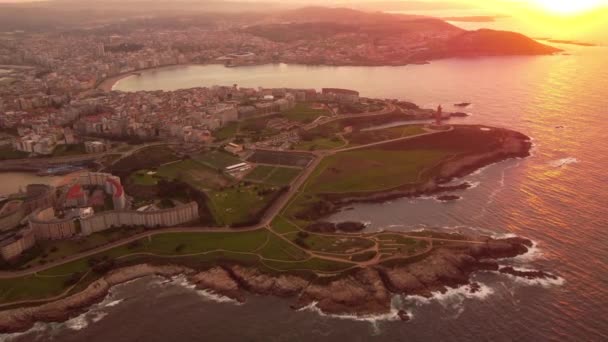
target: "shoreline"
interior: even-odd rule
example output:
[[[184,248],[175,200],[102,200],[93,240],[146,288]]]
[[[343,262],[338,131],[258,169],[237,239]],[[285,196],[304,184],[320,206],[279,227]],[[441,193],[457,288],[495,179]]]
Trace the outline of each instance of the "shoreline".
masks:
[[[182,275],[198,289],[229,298],[239,303],[244,303],[247,294],[279,297],[293,300],[292,310],[303,310],[312,306],[322,314],[340,316],[365,317],[392,314],[391,298],[395,295],[429,298],[438,292],[442,293],[458,287],[467,286],[472,294],[479,291],[479,284],[470,281],[472,274],[478,271],[491,271],[525,279],[556,279],[553,275],[537,270],[522,271],[499,265],[500,260],[525,255],[534,244],[529,240],[520,238],[495,239],[486,236],[475,244],[466,241],[454,242],[449,246],[437,247],[424,259],[411,263],[402,264],[397,260],[374,266],[360,268],[327,278],[315,275],[304,276],[300,274],[287,272],[276,274],[266,273],[253,266],[242,266],[237,263],[211,266],[210,268],[196,269],[174,263],[153,265],[148,263],[126,266],[111,270],[79,292],[42,305],[10,309],[0,312],[0,333],[25,332],[38,323],[64,322],[106,298],[112,287],[148,276],[171,278]],[[411,318],[407,312],[401,311],[397,315],[405,322]]]
[[[175,64],[139,69],[120,74],[106,78],[101,81],[97,84],[94,89],[99,89],[107,92],[111,92],[116,84],[122,80],[131,76],[138,76],[136,75],[143,72],[150,71],[161,70],[170,68],[184,66],[207,65],[213,65],[213,63],[207,64],[188,63],[186,64]]]
[[[160,261],[154,258],[136,261],[135,265],[117,264],[115,268],[103,274],[81,291],[55,300],[21,303],[34,306],[19,307],[17,303],[10,309],[0,311],[0,333],[28,331],[36,322],[64,322],[105,298],[112,287],[133,280],[148,276],[159,276],[167,278],[183,275],[196,288],[243,303],[247,294],[282,297],[293,300],[291,307],[295,310],[313,309],[325,315],[363,317],[392,315],[406,322],[412,318],[407,311],[400,310],[395,316],[391,304],[391,298],[396,295],[430,298],[436,292],[442,293],[466,285],[472,295],[480,290],[480,285],[470,280],[473,273],[480,271],[490,271],[524,279],[552,279],[556,277],[538,270],[528,272],[510,269],[498,263],[503,259],[513,258],[527,254],[534,246],[532,241],[518,237],[496,238],[485,236],[473,238],[468,235],[456,234],[425,237],[423,232],[419,238],[428,239],[431,248],[413,259],[405,257],[381,260],[374,264],[364,265],[328,276],[324,276],[313,272],[285,271],[277,272],[265,270],[257,265],[245,265],[232,261],[220,262],[201,269],[192,268],[185,263]],[[426,191],[441,192],[466,188],[466,183],[452,186],[444,186],[449,182],[501,160],[527,156],[531,147],[530,138],[512,130],[498,129],[512,139],[504,139],[499,148],[489,152],[470,155],[442,166],[439,179]],[[386,191],[372,201],[387,201]],[[360,197],[348,203],[361,201]]]

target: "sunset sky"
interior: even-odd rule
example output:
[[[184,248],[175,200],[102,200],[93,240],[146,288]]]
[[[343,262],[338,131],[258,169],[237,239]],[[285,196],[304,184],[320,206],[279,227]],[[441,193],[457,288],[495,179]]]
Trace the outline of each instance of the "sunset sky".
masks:
[[[416,2],[467,4],[476,7],[500,10],[530,10],[544,12],[559,15],[574,15],[595,10],[602,7],[608,7],[608,0],[441,0],[437,1],[433,0],[416,0]],[[305,2],[303,1],[295,0],[292,2],[309,3],[326,3],[331,2],[349,4],[365,2],[392,2],[384,0],[354,0],[356,1],[344,0],[324,1],[314,0]],[[47,0],[0,0],[0,3],[43,1]],[[278,0],[241,0],[244,1],[251,1],[270,2]],[[398,3],[401,0],[391,0]],[[407,0],[403,0],[400,2],[410,2]]]

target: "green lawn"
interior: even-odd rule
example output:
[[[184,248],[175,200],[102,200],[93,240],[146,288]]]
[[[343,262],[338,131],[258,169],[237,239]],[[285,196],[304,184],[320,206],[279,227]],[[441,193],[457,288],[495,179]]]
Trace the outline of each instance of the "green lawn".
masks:
[[[293,245],[272,233],[268,235],[268,240],[266,244],[259,252],[262,257],[266,259],[275,260],[291,260],[295,261],[304,260],[308,258],[308,254],[300,248]]]
[[[296,226],[281,216],[277,216],[273,221],[271,225],[272,230],[277,233],[282,234],[286,233],[297,232],[301,230]]]
[[[66,280],[70,278],[69,276],[44,278],[33,275],[31,276],[23,277],[12,279],[4,279],[0,280],[0,302],[4,303],[23,300],[31,300],[42,299],[60,294],[67,288],[65,285]]]
[[[237,164],[242,162],[240,159],[226,152],[220,151],[211,151],[202,153],[193,157],[193,159],[214,169],[223,171],[226,167]]]
[[[188,160],[178,161],[160,166],[157,171],[145,170],[140,170],[131,174],[131,179],[135,184],[149,186],[157,185],[160,179],[177,180],[181,180],[199,189],[216,189],[228,185],[231,181],[221,173],[214,169],[193,159],[186,159]]]
[[[260,165],[256,166],[245,178],[249,181],[258,182],[263,183],[275,169],[275,167],[271,166],[264,165]]]
[[[266,230],[259,230],[237,233],[185,233],[165,234],[154,236],[149,244],[145,244],[145,250],[151,253],[163,255],[184,255],[202,253],[217,250],[221,250],[233,252],[253,252],[262,246],[270,233]]]
[[[318,259],[308,259],[307,253],[265,229],[260,230],[229,233],[170,233],[157,235],[150,239],[144,238],[134,245],[118,247],[103,253],[93,256],[97,259],[107,256],[118,261],[144,261],[148,258],[180,258],[197,262],[214,262],[219,259],[224,260],[255,262],[261,255],[272,268],[281,270],[300,269],[325,272],[338,271],[353,266],[347,263],[340,263]],[[82,276],[90,270],[88,258],[83,258],[39,273],[34,275],[9,279],[0,279],[0,304],[14,301],[42,299],[58,295],[64,291],[70,286],[66,282],[74,273]],[[87,277],[87,283],[78,285],[78,289],[84,288],[88,282],[93,281],[95,276]],[[146,253],[154,255],[142,255],[138,253]]]
[[[133,234],[139,233],[143,231],[141,228],[137,229],[134,228],[130,229],[115,228],[88,236],[88,237],[76,240],[64,240],[39,242],[41,253],[38,257],[28,262],[25,266],[37,266],[46,263],[58,261],[68,256],[87,251],[114,241],[122,239]]]
[[[131,180],[134,184],[146,186],[152,186],[157,184],[160,178],[154,174],[157,171],[145,170],[141,170],[131,174],[130,177]]]
[[[304,123],[308,123],[313,122],[317,118],[324,115],[328,115],[327,110],[323,109],[313,109],[309,103],[297,103],[295,107],[289,110],[282,113],[283,116],[290,120]]]
[[[245,179],[252,182],[270,184],[268,185],[284,186],[288,185],[301,173],[301,169],[282,167],[276,167],[264,165],[258,165],[252,172],[247,175]]]
[[[277,167],[269,177],[266,181],[269,184],[275,185],[282,186],[288,185],[296,179],[301,172],[301,169],[281,167]]]
[[[363,250],[371,248],[375,245],[372,240],[364,238],[344,236],[329,236],[310,233],[306,233],[306,238],[298,237],[299,233],[290,233],[285,236],[289,238],[294,242],[299,239],[305,243],[305,245],[299,245],[308,250],[328,253],[349,254],[359,252]]]
[[[385,190],[407,184],[419,182],[423,171],[434,166],[451,153],[437,150],[420,150],[392,151],[379,148],[373,148],[344,152],[331,156],[323,160],[316,171],[311,176],[307,184],[307,191],[315,193],[347,193]]]
[[[278,188],[257,184],[245,185],[241,183],[222,190],[208,192],[210,205],[209,206],[215,220],[218,225],[223,226],[247,223],[256,217],[267,205],[271,201],[275,199]]]
[[[318,272],[331,273],[343,271],[353,267],[355,265],[347,262],[339,262],[316,258],[312,258],[304,261],[294,262],[272,261],[263,261],[264,265],[276,270],[285,271],[313,271]]]
[[[426,133],[422,125],[403,125],[384,129],[365,131],[357,131],[345,136],[349,142],[349,146],[353,146],[369,144],[382,141],[413,136]]]
[[[338,148],[344,146],[345,144],[343,140],[336,136],[331,138],[322,137],[318,137],[310,141],[300,141],[293,149],[305,151],[326,150],[330,150]]]
[[[160,146],[155,146],[144,148],[127,157],[124,158],[112,165],[109,171],[113,173],[125,172],[132,173],[141,170],[147,170],[157,168],[162,165],[182,159],[176,155],[177,154],[167,146],[163,145]]]

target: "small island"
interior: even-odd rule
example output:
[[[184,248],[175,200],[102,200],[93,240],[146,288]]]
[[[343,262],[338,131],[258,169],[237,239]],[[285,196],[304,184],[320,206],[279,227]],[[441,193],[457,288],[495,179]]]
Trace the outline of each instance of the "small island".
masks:
[[[33,231],[37,245],[4,264],[0,277],[0,332],[25,331],[35,323],[65,321],[105,297],[111,287],[140,277],[184,275],[198,287],[243,302],[249,293],[292,298],[294,310],[313,305],[326,314],[375,315],[390,313],[392,295],[431,296],[433,292],[468,284],[472,293],[479,287],[468,279],[474,271],[489,270],[525,277],[551,277],[546,273],[529,274],[501,267],[497,261],[526,253],[533,243],[523,238],[496,239],[485,236],[469,236],[428,231],[411,233],[394,231],[368,232],[360,222],[327,222],[326,217],[355,203],[387,201],[394,198],[433,195],[451,197],[450,192],[468,188],[469,184],[451,185],[453,181],[485,166],[510,158],[528,157],[531,146],[530,138],[512,130],[474,125],[446,125],[440,117],[435,124],[397,124],[384,129],[382,125],[423,116],[430,120],[434,111],[420,109],[411,103],[378,101],[379,107],[363,113],[324,117],[321,105],[301,104],[283,114],[292,119],[307,118],[299,133],[301,139],[289,150],[266,148],[262,139],[250,151],[233,142],[239,134],[217,131],[229,142],[223,149],[190,150],[169,144],[144,145],[101,160],[102,172],[81,174],[68,187],[38,191],[21,199],[26,204],[44,197],[54,204],[47,210],[45,204],[28,216],[29,225],[23,232]],[[94,214],[79,212],[77,217],[67,209],[88,195],[98,197]],[[259,134],[246,129],[252,122],[240,120],[236,132]],[[398,312],[396,316],[408,321],[408,313]],[[48,238],[41,240],[42,231],[48,232]]]

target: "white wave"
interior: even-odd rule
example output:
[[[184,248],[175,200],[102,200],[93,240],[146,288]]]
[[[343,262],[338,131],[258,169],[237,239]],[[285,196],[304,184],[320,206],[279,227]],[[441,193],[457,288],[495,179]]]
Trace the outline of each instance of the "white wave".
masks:
[[[197,289],[196,285],[190,282],[185,275],[179,275],[171,278],[170,284],[175,286],[179,286],[185,289],[195,291],[198,295],[207,300],[219,303],[229,303],[234,304],[241,305],[242,303],[229,297],[218,294],[210,290],[201,290]]]
[[[567,157],[569,158],[564,158],[550,162],[549,165],[555,168],[557,168],[562,167],[567,165],[579,163],[579,161],[577,158],[571,157]]]
[[[421,306],[433,303],[437,303],[449,312],[449,317],[453,319],[457,318],[465,311],[465,300],[469,299],[484,300],[494,293],[494,290],[485,284],[477,283],[480,287],[476,292],[472,293],[472,289],[471,285],[466,285],[456,288],[449,288],[445,293],[438,292],[433,292],[429,298],[415,295],[406,296],[405,300],[416,306]]]
[[[113,307],[123,302],[123,299],[114,300],[112,290],[110,292],[103,301],[92,306],[85,312],[80,315],[70,319],[62,324],[66,327],[66,328],[77,331],[87,328],[91,324],[97,323],[107,316],[108,312],[103,309]]]
[[[239,305],[243,304],[236,300],[229,297],[218,294],[210,290],[197,290],[196,292],[203,298],[210,301],[220,303],[227,303]]]
[[[438,199],[440,198],[436,197],[434,198],[436,202],[444,204],[448,204],[450,203],[464,200],[464,198],[460,196],[457,198],[446,200]]]
[[[515,238],[519,236],[515,234],[510,232],[508,233],[495,233],[491,234],[491,237],[494,239],[504,239]]]
[[[531,143],[531,147],[529,153],[531,158],[533,158],[537,156],[537,153],[541,144],[537,143],[534,138],[530,138],[529,140]]]
[[[24,332],[13,333],[9,334],[0,334],[0,342],[10,342],[22,337],[30,335],[37,336],[44,332],[48,330],[48,324],[39,322],[33,325],[33,327],[28,330]]]
[[[509,274],[506,274],[495,271],[492,272],[505,276],[510,279],[519,284],[529,286],[540,286],[544,288],[548,288],[557,286],[561,286],[565,283],[565,279],[561,277],[550,274],[556,278],[538,278],[530,279]],[[535,272],[538,270],[521,267],[513,267],[514,270],[521,272]]]
[[[467,182],[468,186],[469,185],[468,189],[474,189],[480,186],[481,184],[481,182],[477,181],[475,182]]]
[[[184,288],[193,290],[196,289],[196,285],[190,282],[185,275],[182,274],[171,278],[169,284],[179,286]]]
[[[72,330],[79,331],[85,328],[89,325],[89,322],[87,318],[87,313],[82,314],[71,319],[70,319],[64,323],[65,327]]]
[[[436,301],[445,307],[449,306],[455,302],[461,302],[465,299],[474,299],[483,300],[493,294],[494,290],[490,287],[481,283],[476,283],[480,286],[479,290],[473,293],[472,288],[470,284],[465,285],[455,288],[450,288],[443,293],[439,291],[431,293],[431,297],[426,297],[415,295],[406,296],[406,299],[415,301],[417,305],[425,305]]]
[[[381,321],[395,321],[400,320],[398,313],[400,311],[392,306],[391,310],[385,314],[369,315],[341,314],[329,314],[325,313],[320,309],[318,307],[318,302],[314,301],[308,305],[297,310],[298,312],[303,311],[310,311],[316,313],[321,316],[326,317],[345,320],[360,321],[373,323]],[[408,315],[412,316],[408,311]]]
[[[113,307],[123,302],[123,299],[118,299],[120,300],[114,300],[104,305],[106,306],[103,307]]]
[[[108,313],[106,312],[100,311],[95,313],[94,313],[92,317],[91,316],[91,321],[92,323],[96,323],[100,321],[108,315]]]
[[[541,250],[538,246],[538,243],[534,241],[531,242],[533,243],[532,247],[529,247],[527,252],[521,255],[515,257],[510,260],[521,262],[529,262],[543,257],[543,254]]]
[[[492,164],[484,167],[480,168],[473,172],[468,175],[471,176],[476,176],[480,175],[484,172],[491,166],[494,164]]]

